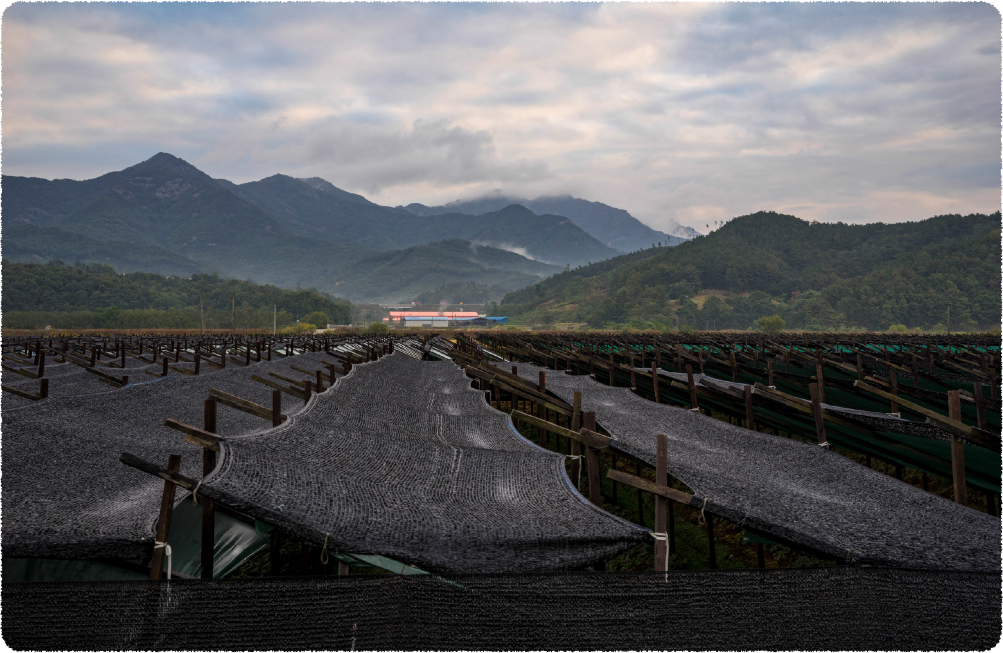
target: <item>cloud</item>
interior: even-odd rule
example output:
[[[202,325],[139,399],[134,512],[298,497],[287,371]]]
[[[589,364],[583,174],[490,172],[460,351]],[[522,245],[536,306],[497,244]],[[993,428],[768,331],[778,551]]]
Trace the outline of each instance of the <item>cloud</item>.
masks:
[[[920,219],[938,212],[995,211],[1000,197],[1000,15],[991,5],[974,3],[651,4],[324,4],[71,4],[13,4],[3,15],[3,173],[59,177],[92,177],[166,150],[181,156],[214,175],[242,182],[281,172],[299,177],[318,176],[387,204],[438,204],[498,189],[517,197],[567,193],[624,208],[655,228],[669,228],[673,220],[691,226],[760,209],[788,209],[805,218],[862,221]]]

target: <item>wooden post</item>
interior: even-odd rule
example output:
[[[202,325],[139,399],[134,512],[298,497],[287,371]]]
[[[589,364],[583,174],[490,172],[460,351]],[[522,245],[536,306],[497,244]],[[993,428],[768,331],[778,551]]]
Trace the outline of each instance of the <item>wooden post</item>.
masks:
[[[652,363],[651,371],[652,377],[653,386],[654,394],[654,399],[656,403],[660,403],[659,390],[658,367],[656,363]]]
[[[955,434],[950,434],[950,440],[954,497],[955,502],[966,506],[968,505],[965,472],[964,451],[962,441]],[[948,392],[949,417],[954,420],[961,421],[960,390],[953,390]]]
[[[600,471],[599,467],[600,463],[598,452],[591,447],[586,446],[585,450],[587,465],[587,473],[589,485],[589,501],[599,508],[602,508],[601,485]],[[584,414],[584,428],[592,431],[596,431],[595,412],[589,412]]]
[[[45,360],[46,356],[45,351],[40,350],[37,357],[38,363],[38,368],[37,375],[40,379],[44,377],[45,369]],[[124,359],[123,361],[123,368],[124,366]],[[124,358],[124,352],[123,354],[123,360]]]
[[[546,393],[546,372],[540,370],[538,380],[538,388],[540,393]]]
[[[737,382],[737,378],[738,374],[736,356],[734,351],[730,351],[730,360],[732,372],[733,382]]]
[[[771,388],[775,388],[774,378],[773,371],[772,360],[767,360],[767,366],[768,386]]]
[[[920,380],[918,370],[917,356],[914,353],[912,356],[912,368],[913,384],[915,388],[919,388],[920,384]]]
[[[865,380],[863,365],[862,356],[859,352],[856,355],[856,365],[858,377],[858,380],[863,381]]]
[[[710,569],[716,569],[717,567],[716,559],[715,538],[713,524],[713,516],[709,513],[705,513],[705,517],[709,550],[709,563]]]
[[[213,578],[214,542],[215,537],[214,524],[214,503],[213,499],[202,497],[201,563],[201,578]],[[217,433],[217,401],[213,396],[204,400],[204,409],[203,430],[212,433]],[[210,449],[203,449],[203,479],[214,470],[216,463],[216,453]]]
[[[41,378],[39,382],[39,392],[38,396],[42,399],[47,398],[48,394],[48,389],[49,379],[45,378]]]
[[[196,348],[194,362],[194,374],[197,375],[200,373],[200,361],[201,357],[200,354],[200,350],[197,346]]]
[[[126,369],[126,353],[125,349],[124,342],[120,341],[119,343],[120,359],[120,365],[122,369]]]
[[[894,368],[888,367],[889,379],[889,392],[893,395],[897,395],[898,388],[896,372]],[[897,402],[891,399],[890,404],[890,413],[897,414],[899,411]]]
[[[755,430],[756,428],[753,410],[752,395],[752,387],[747,384],[744,388],[744,394],[746,414],[746,418],[747,422],[746,427],[751,430]]]
[[[164,543],[165,546],[155,546],[151,565],[150,580],[160,580],[162,573],[162,568],[166,551],[166,543],[169,532],[173,509],[176,487],[174,483],[165,480],[155,537],[156,542]],[[171,454],[168,461],[167,470],[176,473],[180,470],[181,455]]]
[[[272,424],[274,428],[280,425],[282,421],[281,416],[281,409],[282,395],[281,391],[276,389],[272,391]]]
[[[318,393],[324,391],[323,380],[323,372],[320,370],[316,370],[316,390]],[[333,376],[332,381],[333,383]]]
[[[165,356],[162,360],[162,371],[161,376],[167,376],[168,374],[168,365],[169,365],[168,361],[169,359]]]
[[[821,403],[826,403],[825,399],[824,388],[824,374],[823,367],[820,363],[816,365],[816,372],[818,389],[819,401]]]
[[[696,391],[696,388],[693,373],[692,364],[686,364],[687,381],[690,393],[691,405],[691,410],[698,410],[699,408]]]
[[[973,386],[973,393],[976,410],[977,424],[980,429],[986,430],[987,426],[984,403],[982,392],[982,385],[981,381],[976,381]]]
[[[643,503],[642,490],[637,487],[637,495],[638,517],[639,523],[642,527],[645,525],[643,513]],[[641,465],[638,461],[635,465],[635,475],[641,478]]]
[[[615,386],[614,369],[614,357],[611,352],[609,355],[609,384],[611,387]]]
[[[580,471],[581,467],[580,452],[580,444],[576,441],[571,439],[571,470],[572,482],[576,488],[579,488]],[[581,402],[582,396],[580,391],[575,391],[573,397],[572,424],[572,430],[578,433],[581,429]]]
[[[656,437],[656,469],[655,478],[656,484],[663,487],[667,486],[667,436],[659,433]],[[656,536],[654,548],[654,571],[668,571],[668,558],[667,535],[663,538]],[[655,519],[654,532],[659,535],[666,535],[666,505],[669,500],[656,494],[655,499]]]
[[[816,429],[819,445],[824,446],[828,446],[825,430],[824,420],[822,415],[821,402],[819,398],[818,384],[812,383],[809,386]]]
[[[304,404],[308,403],[312,392],[312,381],[304,381]]]

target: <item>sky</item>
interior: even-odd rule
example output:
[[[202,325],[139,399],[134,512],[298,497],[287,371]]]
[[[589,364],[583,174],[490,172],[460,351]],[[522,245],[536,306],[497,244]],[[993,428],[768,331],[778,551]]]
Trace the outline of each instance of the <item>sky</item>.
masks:
[[[671,231],[677,223],[706,232],[724,219],[770,209],[811,220],[854,223],[916,220],[947,213],[993,212],[1000,209],[1001,103],[1000,12],[985,3],[624,4],[189,4],[15,3],[2,14],[2,172],[6,175],[85,179],[132,165],[163,151],[179,156],[212,176],[242,183],[281,173],[299,177],[317,176],[383,204],[440,204],[495,192],[524,197],[565,193],[622,208],[656,229]]]

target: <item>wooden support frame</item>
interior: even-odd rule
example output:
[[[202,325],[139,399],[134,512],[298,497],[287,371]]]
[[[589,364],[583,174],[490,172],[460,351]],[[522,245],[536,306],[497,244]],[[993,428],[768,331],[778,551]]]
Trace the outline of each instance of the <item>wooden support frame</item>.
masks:
[[[191,443],[209,450],[216,452],[220,452],[220,437],[213,432],[200,428],[185,424],[173,419],[168,418],[163,425],[186,434],[185,435],[185,440]]]
[[[155,545],[151,563],[150,580],[160,580],[162,573],[163,564],[167,549],[167,542],[173,510],[175,493],[177,485],[169,479],[165,479],[160,509],[156,529],[156,541],[162,545]],[[167,472],[177,474],[180,468],[181,456],[177,454],[171,454],[168,461]]]
[[[228,407],[245,412],[266,420],[271,420],[273,416],[270,408],[261,405],[211,387],[209,391],[210,396],[214,397],[219,403]],[[284,414],[281,418],[285,419]]]

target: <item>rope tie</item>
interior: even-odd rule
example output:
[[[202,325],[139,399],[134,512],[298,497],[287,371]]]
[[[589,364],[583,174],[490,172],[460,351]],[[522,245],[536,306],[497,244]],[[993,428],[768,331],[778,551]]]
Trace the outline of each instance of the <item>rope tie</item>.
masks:
[[[329,559],[327,548],[329,533],[325,533],[325,537],[321,553],[320,558],[322,565],[327,566]]]
[[[821,447],[826,449],[830,448],[830,444],[827,442],[822,442],[824,443],[820,443],[817,445]]]
[[[702,526],[706,524],[705,509],[708,499],[706,496],[703,499],[703,501],[698,519],[698,525]]]
[[[193,489],[192,497],[193,503],[196,507],[197,506],[199,505],[198,500],[197,493],[202,481],[203,480],[199,480],[194,490]]]
[[[167,558],[167,579],[170,580],[172,576],[172,550],[169,544],[165,543],[166,542],[155,541],[155,549],[160,548],[165,549],[165,554]]]

